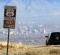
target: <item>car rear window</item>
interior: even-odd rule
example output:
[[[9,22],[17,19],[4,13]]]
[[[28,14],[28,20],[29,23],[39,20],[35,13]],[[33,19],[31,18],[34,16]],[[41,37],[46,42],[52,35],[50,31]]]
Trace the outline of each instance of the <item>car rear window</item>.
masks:
[[[52,33],[50,37],[51,40],[60,40],[60,33]]]

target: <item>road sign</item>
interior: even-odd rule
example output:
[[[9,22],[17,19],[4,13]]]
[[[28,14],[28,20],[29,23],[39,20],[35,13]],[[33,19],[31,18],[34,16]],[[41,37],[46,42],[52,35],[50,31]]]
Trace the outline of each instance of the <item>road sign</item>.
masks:
[[[9,28],[14,29],[15,27],[16,14],[16,6],[5,6],[4,9],[4,23],[3,27],[5,28]]]

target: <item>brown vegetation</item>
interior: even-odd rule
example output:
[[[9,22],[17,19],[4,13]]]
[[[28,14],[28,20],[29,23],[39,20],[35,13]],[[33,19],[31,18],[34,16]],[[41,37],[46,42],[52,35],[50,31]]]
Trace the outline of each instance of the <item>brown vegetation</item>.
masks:
[[[42,46],[40,47],[33,46],[29,45],[19,44],[14,43],[10,43],[9,46],[9,55],[60,55],[60,47],[51,46],[45,47],[47,46],[43,47]],[[0,42],[0,55],[6,55],[6,44],[8,43],[4,42]]]

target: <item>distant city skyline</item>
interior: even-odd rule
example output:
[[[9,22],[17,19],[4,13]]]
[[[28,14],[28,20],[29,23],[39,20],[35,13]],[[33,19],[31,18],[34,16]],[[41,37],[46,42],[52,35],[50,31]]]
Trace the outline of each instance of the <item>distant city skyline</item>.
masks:
[[[4,16],[4,6],[7,5],[12,6],[16,6],[17,8],[17,12],[16,19],[17,23],[18,21],[23,22],[34,22],[38,23],[38,22],[43,24],[44,23],[48,23],[48,24],[52,23],[59,24],[60,22],[60,0],[0,0],[0,22],[3,22]],[[54,23],[54,21],[55,21],[55,22]]]

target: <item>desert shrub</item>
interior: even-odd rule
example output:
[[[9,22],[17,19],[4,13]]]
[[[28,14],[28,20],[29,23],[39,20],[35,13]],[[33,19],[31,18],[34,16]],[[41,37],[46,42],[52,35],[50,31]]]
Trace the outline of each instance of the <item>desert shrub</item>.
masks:
[[[25,55],[31,55],[31,53],[30,52],[26,52]]]
[[[60,55],[60,50],[58,49],[52,49],[52,51],[51,49],[49,53],[52,54],[56,54]]]

